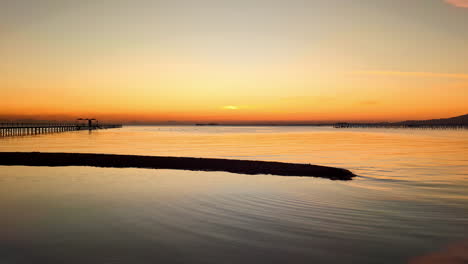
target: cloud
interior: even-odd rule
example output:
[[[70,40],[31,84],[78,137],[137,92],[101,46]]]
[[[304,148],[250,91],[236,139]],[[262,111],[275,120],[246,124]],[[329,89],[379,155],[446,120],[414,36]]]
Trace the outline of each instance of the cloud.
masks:
[[[468,0],[445,0],[445,2],[457,7],[466,8],[468,8]]]
[[[462,79],[468,79],[468,74],[458,74],[444,73],[422,72],[409,72],[387,71],[356,71],[352,73],[355,74],[374,75],[395,76],[403,76],[424,77],[445,78]]]
[[[281,98],[281,100],[291,102],[304,102],[308,103],[312,102],[319,103],[324,103],[331,102],[336,100],[336,97],[328,96],[288,96],[290,97],[285,97]]]

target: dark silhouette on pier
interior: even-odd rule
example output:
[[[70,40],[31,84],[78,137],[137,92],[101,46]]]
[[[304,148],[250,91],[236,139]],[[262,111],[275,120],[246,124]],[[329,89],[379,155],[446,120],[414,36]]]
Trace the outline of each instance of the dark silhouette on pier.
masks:
[[[87,121],[88,127],[92,127],[93,126],[93,122],[91,121],[96,121],[96,127],[98,123],[98,121],[94,118],[78,118],[77,121]]]
[[[58,153],[22,152],[0,152],[0,165],[52,166],[85,166],[102,167],[125,168],[169,169],[173,169],[199,171],[222,171],[241,174],[267,174],[285,176],[302,176],[328,178],[334,180],[351,180],[355,175],[350,171],[345,169],[307,164],[244,160],[219,159],[211,158],[173,157],[151,156],[127,155],[101,154]]]

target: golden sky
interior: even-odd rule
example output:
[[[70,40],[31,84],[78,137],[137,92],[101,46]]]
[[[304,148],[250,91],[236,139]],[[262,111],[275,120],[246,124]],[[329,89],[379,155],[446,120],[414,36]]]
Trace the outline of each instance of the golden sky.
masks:
[[[0,118],[73,119],[79,117],[91,117],[119,121],[231,121],[287,121],[292,122],[315,121],[362,120],[370,121],[439,118],[468,114],[468,0],[291,0],[287,1],[245,0],[230,1],[220,0],[183,1],[179,0],[87,0],[79,1],[19,0],[0,2],[0,88],[2,104]]]

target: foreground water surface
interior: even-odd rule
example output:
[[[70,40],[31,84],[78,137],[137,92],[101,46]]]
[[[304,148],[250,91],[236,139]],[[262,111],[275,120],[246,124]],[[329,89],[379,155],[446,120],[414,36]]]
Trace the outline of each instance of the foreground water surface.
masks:
[[[80,131],[57,134],[4,138],[0,138],[0,151],[35,151],[214,157],[308,163],[341,167],[352,170],[358,177],[349,182],[333,181],[319,178],[285,177],[266,175],[243,175],[220,172],[199,172],[164,170],[94,168],[88,167],[40,167],[0,166],[0,263],[289,263],[436,263],[440,260],[467,258],[468,220],[468,130],[341,129],[309,127],[231,127],[149,126],[93,131]]]

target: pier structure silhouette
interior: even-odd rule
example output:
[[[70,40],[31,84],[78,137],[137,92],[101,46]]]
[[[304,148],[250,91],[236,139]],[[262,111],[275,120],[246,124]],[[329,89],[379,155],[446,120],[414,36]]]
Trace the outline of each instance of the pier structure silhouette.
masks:
[[[464,124],[408,124],[386,123],[350,123],[340,122],[342,123],[337,123],[332,126],[335,128],[393,128],[398,129],[396,128],[415,129],[468,129],[468,125]]]
[[[68,122],[70,123],[0,123],[0,137],[20,136],[44,134],[66,132],[70,131],[89,130],[104,129],[115,128],[119,128],[123,126],[120,124],[99,124],[96,119],[81,119],[81,118],[76,121],[84,120],[88,122],[82,123],[78,122],[74,123]]]

